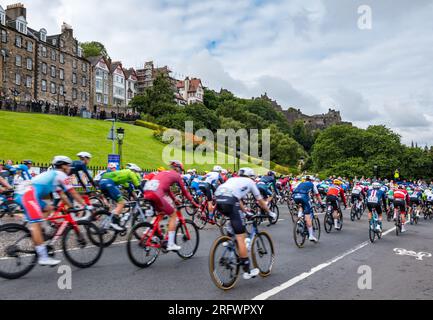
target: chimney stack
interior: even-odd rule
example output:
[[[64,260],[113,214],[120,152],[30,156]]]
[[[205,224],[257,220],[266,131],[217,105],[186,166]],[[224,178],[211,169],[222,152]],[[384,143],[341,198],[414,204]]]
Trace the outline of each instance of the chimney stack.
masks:
[[[18,3],[10,5],[7,6],[6,13],[7,19],[14,21],[15,20],[19,17],[22,16],[26,19],[27,19],[26,14],[26,9],[22,3]]]

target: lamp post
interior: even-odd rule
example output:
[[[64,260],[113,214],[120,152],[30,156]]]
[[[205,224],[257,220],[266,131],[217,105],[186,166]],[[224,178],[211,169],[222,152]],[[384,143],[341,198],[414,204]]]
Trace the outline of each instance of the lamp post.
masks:
[[[124,139],[125,133],[125,129],[121,128],[118,128],[116,132],[117,132],[118,149],[118,153],[120,157],[120,165],[122,165],[122,147]]]

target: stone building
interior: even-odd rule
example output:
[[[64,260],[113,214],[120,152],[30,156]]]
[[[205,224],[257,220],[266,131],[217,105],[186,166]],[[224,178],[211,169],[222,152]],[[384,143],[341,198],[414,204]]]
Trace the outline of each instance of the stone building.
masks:
[[[1,72],[0,93],[2,99],[14,100],[18,102],[32,100],[35,96],[35,65],[37,46],[37,42],[28,31],[26,10],[22,4],[9,5],[5,11],[0,5],[0,18],[1,46],[0,50],[1,56]]]
[[[27,18],[27,11],[22,3],[7,6],[6,10],[0,7],[1,29],[1,67],[2,75],[0,92],[3,99],[14,99],[18,102],[40,101],[55,106],[67,106],[88,109],[90,96],[90,63],[82,57],[78,42],[74,37],[72,28],[66,24],[62,26],[60,34],[50,36],[45,29],[37,31],[28,27]]]
[[[167,77],[172,85],[173,89],[176,89],[177,82],[178,81],[171,76],[172,71],[166,66],[159,68],[155,68],[153,61],[145,62],[144,67],[136,70],[137,78],[137,94],[143,94],[146,89],[153,86],[153,83],[157,76],[161,74]]]
[[[195,78],[189,79],[189,77],[182,81],[177,81],[177,89],[181,97],[189,104],[199,103],[203,103],[204,99],[204,88],[200,79]]]

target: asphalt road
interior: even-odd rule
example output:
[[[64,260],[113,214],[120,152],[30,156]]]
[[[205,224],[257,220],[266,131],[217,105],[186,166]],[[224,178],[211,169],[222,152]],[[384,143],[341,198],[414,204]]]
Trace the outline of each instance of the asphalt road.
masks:
[[[272,275],[264,279],[259,278],[248,281],[240,280],[235,288],[228,292],[217,289],[211,280],[208,269],[208,260],[210,247],[219,234],[216,228],[200,232],[200,246],[195,258],[184,262],[175,254],[161,255],[153,266],[147,269],[138,269],[128,261],[125,243],[116,244],[105,250],[101,259],[93,268],[83,270],[72,268],[72,290],[61,290],[58,286],[59,275],[56,269],[37,267],[24,278],[11,281],[0,279],[0,300],[9,299],[47,299],[58,300],[81,299],[183,300],[282,299],[310,299],[433,299],[433,257],[425,256],[414,256],[414,253],[424,252],[433,253],[433,221],[421,221],[419,225],[407,226],[408,232],[399,237],[396,236],[393,223],[384,222],[384,230],[389,232],[382,239],[372,245],[368,239],[368,224],[366,214],[361,221],[350,222],[346,211],[343,231],[326,234],[322,228],[322,235],[319,244],[307,243],[304,249],[298,249],[293,240],[293,224],[286,210],[282,206],[281,217],[282,221],[271,227],[261,226],[272,235],[276,253],[276,259]],[[413,251],[412,255],[399,255],[394,251],[398,248]],[[323,222],[323,214],[319,218]]]

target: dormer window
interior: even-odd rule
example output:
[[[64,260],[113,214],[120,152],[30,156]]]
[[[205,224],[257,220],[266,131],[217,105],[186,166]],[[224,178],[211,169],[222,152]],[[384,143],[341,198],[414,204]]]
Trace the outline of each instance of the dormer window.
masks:
[[[40,32],[40,39],[42,42],[46,42],[47,36],[47,31],[45,29],[41,29]]]
[[[77,51],[78,57],[80,57],[81,59],[82,55],[82,48],[80,47],[78,47],[78,53]]]
[[[57,39],[53,38],[55,39],[52,39],[52,43],[55,47],[57,44]]]
[[[27,34],[27,22],[23,16],[21,16],[17,18],[16,23],[16,27],[17,31],[23,34]]]

